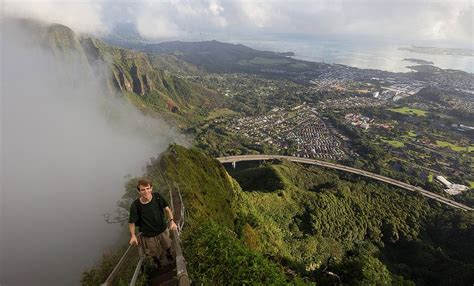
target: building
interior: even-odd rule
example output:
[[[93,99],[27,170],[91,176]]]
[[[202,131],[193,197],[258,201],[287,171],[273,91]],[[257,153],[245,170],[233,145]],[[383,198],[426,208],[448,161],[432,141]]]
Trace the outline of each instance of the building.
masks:
[[[437,176],[436,179],[442,183],[448,188],[444,190],[445,192],[451,195],[457,195],[462,193],[463,192],[468,190],[469,189],[467,186],[459,184],[454,184],[450,182],[445,178],[442,176]]]
[[[448,188],[450,188],[452,184],[452,183],[447,180],[447,179],[442,176],[437,176],[436,179],[442,183]]]

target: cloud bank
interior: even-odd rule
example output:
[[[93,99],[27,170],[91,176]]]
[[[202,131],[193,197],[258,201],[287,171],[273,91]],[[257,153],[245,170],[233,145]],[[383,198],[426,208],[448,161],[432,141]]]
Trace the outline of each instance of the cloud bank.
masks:
[[[98,35],[107,33],[108,30],[102,18],[103,11],[106,7],[102,1],[83,0],[79,1],[75,0],[61,0],[57,1],[45,0],[19,1],[13,0],[6,0],[2,2],[3,7],[2,16],[18,18],[26,18],[38,20],[47,23],[57,23],[62,24],[71,28],[77,32],[94,34]]]
[[[119,242],[121,228],[117,225],[107,225],[102,215],[113,210],[124,192],[123,186],[127,175],[138,176],[149,159],[156,156],[173,141],[181,143],[185,142],[175,130],[162,121],[144,116],[135,108],[120,98],[104,93],[104,79],[100,78],[79,58],[57,59],[52,53],[37,46],[30,32],[16,25],[2,25],[1,54],[1,142],[0,259],[1,263],[0,284],[5,286],[18,285],[78,285],[83,270],[93,266],[106,250],[110,249]]]
[[[473,3],[468,0],[443,1],[433,0],[417,0],[413,1],[401,0],[347,0],[285,1],[281,0],[265,1],[180,0],[160,1],[146,0],[124,1],[101,0],[97,1],[51,1],[43,0],[27,4],[6,0],[5,5],[5,14],[22,15],[61,23],[81,32],[102,33],[110,32],[119,24],[127,23],[134,26],[141,36],[150,40],[218,38],[224,35],[238,37],[273,35],[298,35],[304,37],[362,37],[392,39],[440,41],[462,43],[472,46],[473,30]]]

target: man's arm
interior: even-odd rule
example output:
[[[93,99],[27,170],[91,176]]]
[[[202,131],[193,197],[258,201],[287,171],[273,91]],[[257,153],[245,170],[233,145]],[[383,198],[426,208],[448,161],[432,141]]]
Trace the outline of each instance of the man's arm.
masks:
[[[174,220],[173,214],[170,208],[168,206],[164,208],[164,209],[169,221],[169,228],[173,229],[177,229],[177,226]]]
[[[136,236],[135,233],[135,224],[133,223],[129,223],[129,230],[131,234],[131,238],[129,244],[134,245],[132,244],[138,245],[138,241]]]
[[[138,245],[138,241],[136,236],[135,234],[135,230],[136,226],[135,224],[138,220],[138,211],[137,207],[133,202],[130,207],[129,218],[129,229],[131,236],[129,244],[134,245],[132,244]]]

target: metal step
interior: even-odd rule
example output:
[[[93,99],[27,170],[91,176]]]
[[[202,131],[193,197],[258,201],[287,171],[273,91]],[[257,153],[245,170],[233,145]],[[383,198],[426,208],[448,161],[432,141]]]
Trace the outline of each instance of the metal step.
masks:
[[[148,285],[152,286],[159,285],[173,286],[178,285],[178,281],[176,278],[176,265],[177,264],[173,263],[169,265],[161,268],[149,274],[149,281]]]

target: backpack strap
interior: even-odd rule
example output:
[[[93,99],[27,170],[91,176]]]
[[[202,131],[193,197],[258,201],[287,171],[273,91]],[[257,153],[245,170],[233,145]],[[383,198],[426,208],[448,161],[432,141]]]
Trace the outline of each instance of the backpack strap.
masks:
[[[137,214],[138,218],[136,223],[134,224],[139,227],[141,226],[142,210],[142,204],[140,203],[139,198],[134,201],[134,204],[137,210]]]

